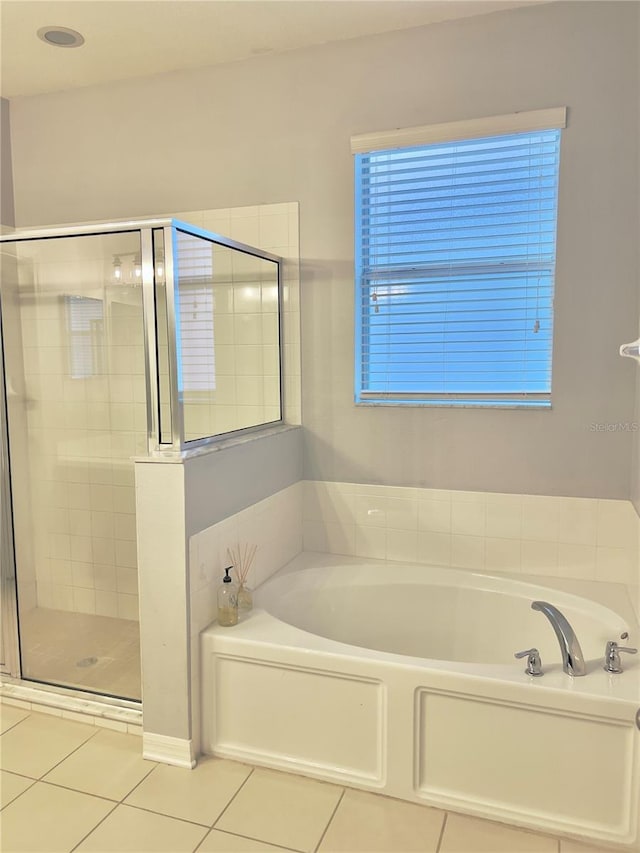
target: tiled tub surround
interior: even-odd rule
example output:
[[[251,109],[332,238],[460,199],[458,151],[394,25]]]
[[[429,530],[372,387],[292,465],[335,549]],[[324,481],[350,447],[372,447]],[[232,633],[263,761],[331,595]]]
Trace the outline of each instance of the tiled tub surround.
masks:
[[[347,483],[304,481],[303,524],[305,550],[508,573],[520,573],[637,585],[640,580],[638,561],[640,521],[630,501],[393,487]]]
[[[540,628],[549,634],[544,678],[530,678],[521,661],[508,662],[512,648],[484,649],[484,659],[503,663],[470,663],[473,657],[446,660],[446,638],[431,638],[441,648],[434,659],[380,650],[393,647],[394,624],[405,630],[411,608],[394,607],[382,617],[366,610],[378,572],[370,560],[304,553],[256,593],[257,607],[232,630],[212,625],[202,635],[202,708],[203,752],[292,771],[417,802],[567,836],[603,846],[616,843],[626,850],[637,850],[640,791],[640,734],[635,722],[640,690],[640,661],[629,657],[622,675],[609,675],[601,669],[600,642],[605,634],[627,630],[635,645],[639,627],[618,584],[597,584],[622,615],[605,614],[592,625],[591,643],[584,619],[599,609],[587,601],[564,596],[553,588],[521,586],[514,578],[483,582],[482,576],[460,570],[410,566],[411,581],[426,589],[417,619],[430,621],[431,582],[451,586],[458,627],[482,632],[483,620],[497,620],[490,607],[505,607],[504,595],[513,595],[513,607],[528,607],[529,596],[559,601],[585,635],[588,675],[576,679],[562,673],[550,627],[543,622]],[[332,620],[324,637],[317,624],[323,610],[305,608],[301,595],[310,583],[334,584],[338,603],[341,585],[348,584],[349,600],[360,602],[340,630],[353,637],[354,622],[376,637],[376,650],[328,638],[336,635]],[[460,609],[466,587],[481,589],[484,608],[465,615]],[[421,622],[414,634],[429,637],[429,629]],[[574,581],[576,588],[589,587],[588,581]],[[270,605],[269,588],[278,583],[275,593]],[[417,602],[421,591],[416,588],[411,603]],[[561,585],[558,579],[549,579],[550,587]],[[444,619],[438,611],[431,620]],[[380,645],[388,634],[389,646]]]

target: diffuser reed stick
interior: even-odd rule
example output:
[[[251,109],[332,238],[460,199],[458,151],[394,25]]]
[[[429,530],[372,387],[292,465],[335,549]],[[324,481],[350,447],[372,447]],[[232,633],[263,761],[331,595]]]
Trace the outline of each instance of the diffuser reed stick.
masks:
[[[231,549],[227,548],[227,555],[234,568],[238,582],[238,609],[241,611],[250,611],[253,606],[253,595],[246,582],[257,550],[257,545],[253,545],[236,543],[236,549]]]
[[[245,586],[257,549],[257,545],[253,545],[236,543],[236,547],[231,549],[227,548],[227,555],[234,568],[237,579],[240,586]]]

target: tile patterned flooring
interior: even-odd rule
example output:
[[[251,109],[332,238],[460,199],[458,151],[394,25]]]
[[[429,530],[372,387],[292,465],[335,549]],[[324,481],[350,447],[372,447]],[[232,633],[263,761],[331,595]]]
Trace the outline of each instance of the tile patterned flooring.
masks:
[[[138,701],[141,697],[139,622],[105,616],[42,608],[35,608],[21,614],[22,662],[25,678],[96,691]]]
[[[605,848],[585,845],[327,783],[221,759],[205,758],[191,771],[143,760],[140,737],[4,703],[0,705],[0,808],[0,849],[5,853],[68,853],[72,851],[152,853],[251,853],[257,851],[288,853],[403,853],[410,850],[425,853],[604,853]]]

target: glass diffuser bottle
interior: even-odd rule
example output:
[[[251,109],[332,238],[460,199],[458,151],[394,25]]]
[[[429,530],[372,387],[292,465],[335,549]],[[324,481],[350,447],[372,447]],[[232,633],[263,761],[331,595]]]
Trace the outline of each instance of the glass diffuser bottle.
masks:
[[[237,624],[238,620],[238,591],[229,574],[231,566],[225,568],[225,576],[218,590],[217,597],[217,618],[218,624],[225,627],[229,627]]]

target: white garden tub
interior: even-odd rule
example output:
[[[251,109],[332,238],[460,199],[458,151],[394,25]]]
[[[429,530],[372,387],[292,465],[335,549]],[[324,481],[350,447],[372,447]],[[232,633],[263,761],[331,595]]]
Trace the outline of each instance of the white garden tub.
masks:
[[[637,645],[638,631],[619,614],[595,602],[540,586],[448,568],[332,560],[333,565],[310,568],[307,554],[256,591],[254,611],[231,630],[213,625],[202,634],[202,751],[297,772],[406,799],[579,838],[636,849],[640,787],[638,712],[640,704],[640,656],[626,656],[624,673],[612,676],[602,669],[605,642],[618,639],[622,645]],[[562,671],[558,641],[545,615],[530,609],[533,600],[546,600],[561,610],[574,628],[587,662],[587,675],[573,679]],[[544,676],[534,679],[512,655],[535,645],[541,653]]]

